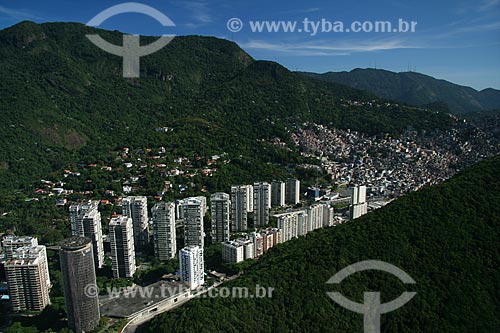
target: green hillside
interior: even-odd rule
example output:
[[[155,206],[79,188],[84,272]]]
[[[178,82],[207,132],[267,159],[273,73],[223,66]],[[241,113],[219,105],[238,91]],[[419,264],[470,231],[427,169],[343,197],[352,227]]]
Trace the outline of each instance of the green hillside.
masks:
[[[397,73],[385,70],[375,69],[355,69],[349,72],[330,72],[322,74],[310,73],[305,73],[308,77],[312,77],[324,80],[330,82],[334,82],[347,85],[351,87],[368,91],[378,96],[398,101],[412,105],[427,105],[437,102],[442,102],[446,104],[451,111],[458,114],[479,111],[484,111],[496,109],[500,109],[500,91],[491,88],[479,91],[469,87],[462,86],[443,80],[436,79],[430,76],[414,72],[403,72]]]
[[[230,157],[239,156],[254,160],[254,165],[264,165],[269,162],[293,161],[299,156],[294,152],[284,154],[269,148],[264,155],[265,140],[277,137],[288,141],[287,127],[299,122],[314,121],[371,133],[389,132],[397,134],[410,125],[418,129],[447,128],[451,120],[446,115],[398,106],[351,106],[345,100],[368,101],[375,99],[373,95],[340,85],[307,78],[289,71],[275,63],[254,60],[234,43],[216,38],[195,36],[179,37],[159,52],[141,59],[141,79],[122,79],[122,60],[97,48],[84,35],[96,32],[111,43],[122,44],[122,33],[93,29],[77,23],[50,23],[39,25],[32,22],[23,22],[0,32],[0,128],[0,188],[2,192],[10,192],[30,185],[33,181],[69,164],[96,162],[112,150],[123,147],[138,148],[164,146],[180,155],[228,153]],[[158,133],[153,129],[166,126],[174,129],[168,133]],[[148,44],[152,37],[142,41]]]
[[[405,291],[416,291],[417,295],[401,309],[382,316],[382,332],[498,332],[500,303],[500,254],[499,250],[500,228],[500,156],[478,164],[445,183],[404,196],[388,206],[349,223],[316,232],[273,248],[241,277],[224,286],[245,286],[254,290],[256,285],[275,288],[272,298],[252,299],[211,298],[198,299],[181,308],[155,318],[142,332],[362,332],[362,315],[353,313],[338,306],[326,295],[326,291],[340,291],[353,301],[362,302],[364,291],[382,291],[382,302],[390,301]],[[386,273],[374,272],[357,273],[346,279],[339,286],[327,285],[326,281],[341,269],[351,264],[368,259],[378,259],[394,264],[408,273],[418,283],[414,286],[402,285],[398,279]]]

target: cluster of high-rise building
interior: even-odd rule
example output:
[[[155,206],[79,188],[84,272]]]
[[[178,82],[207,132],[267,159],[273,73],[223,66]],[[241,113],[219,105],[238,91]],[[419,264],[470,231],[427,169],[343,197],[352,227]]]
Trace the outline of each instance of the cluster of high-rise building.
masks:
[[[249,259],[258,258],[274,246],[282,242],[281,237],[281,231],[277,228],[269,228],[257,232],[253,232],[245,236],[232,241],[227,241],[222,243],[222,257],[223,261],[237,263]]]
[[[231,187],[231,231],[248,231],[248,213],[253,213],[253,221],[255,227],[261,227],[269,224],[269,212],[272,207],[282,207],[286,205],[295,205],[299,203],[300,195],[300,181],[296,179],[287,179],[287,182],[278,181],[274,181],[270,184],[266,182],[257,182],[252,185],[240,185]]]
[[[281,230],[281,240],[285,242],[297,237],[305,235],[309,232],[317,229],[334,225],[334,221],[333,208],[327,203],[318,203],[310,206],[305,209],[293,211],[275,215],[277,219],[278,228]]]
[[[223,243],[222,256],[223,260],[227,262],[239,262],[248,259],[259,257],[277,244],[288,241],[299,236],[305,235],[309,232],[323,227],[332,226],[335,224],[333,207],[327,202],[321,202],[310,206],[301,210],[295,210],[273,215],[277,220],[277,228],[269,228],[257,232],[253,232],[242,238],[237,239],[233,241],[227,241]]]
[[[278,228],[270,228],[250,234],[234,241],[230,241],[230,232],[248,231],[248,214],[252,212],[254,227],[268,226],[271,207],[282,207],[286,205],[294,205],[299,202],[300,182],[294,179],[290,179],[285,182],[275,181],[271,183],[259,182],[249,185],[232,186],[231,193],[214,193],[210,198],[211,222],[210,238],[213,243],[223,243],[223,260],[235,262],[258,257],[283,240],[282,231]],[[96,270],[104,266],[104,252],[101,215],[98,209],[99,201],[87,200],[70,205],[69,212],[72,237],[62,242],[59,251],[64,293],[68,317],[68,326],[77,333],[94,330],[98,325],[100,315],[97,293],[92,294],[88,286],[96,286]],[[177,243],[176,222],[183,221],[184,247],[178,252],[181,280],[194,290],[203,285],[205,280],[203,252],[205,244],[204,218],[208,210],[207,197],[199,196],[171,202],[157,202],[151,210],[154,250],[155,256],[162,261],[173,259],[177,253]],[[13,311],[42,311],[50,302],[49,294],[51,286],[45,246],[39,245],[35,237],[5,236],[2,242],[5,269]],[[146,197],[135,196],[122,198],[122,215],[114,215],[109,224],[109,237],[113,277],[118,278],[131,278],[136,270],[136,251],[146,249],[150,242],[148,209]]]
[[[109,225],[109,236],[111,252],[113,277],[118,278],[131,278],[136,270],[135,257],[136,250],[144,250],[149,243],[149,220],[147,202],[147,198],[143,196],[124,197],[121,203],[122,207],[122,215],[112,218]],[[93,200],[89,200],[72,204],[69,209],[72,237],[86,237],[90,239],[93,249],[93,255],[96,269],[102,268],[104,261],[104,256],[103,239],[101,221],[101,215],[98,209],[99,201]]]
[[[91,331],[98,327],[100,319],[96,280],[96,261],[94,257],[95,246],[90,238],[86,237],[76,236],[62,242],[59,253],[65,302],[69,328],[78,333]],[[11,307],[14,312],[29,311],[42,311],[51,301],[49,296],[51,285],[48,266],[46,247],[38,244],[37,238],[31,237],[18,237],[14,235],[8,235],[3,238],[2,245],[4,253],[4,265],[9,292],[9,296]]]

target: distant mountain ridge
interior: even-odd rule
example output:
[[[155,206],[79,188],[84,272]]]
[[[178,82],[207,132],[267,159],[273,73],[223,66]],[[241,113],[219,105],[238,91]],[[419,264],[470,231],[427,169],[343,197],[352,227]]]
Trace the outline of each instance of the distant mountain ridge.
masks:
[[[400,72],[398,73],[380,69],[362,69],[358,68],[348,72],[329,72],[321,74],[305,72],[301,74],[330,82],[334,82],[347,85],[351,87],[368,91],[378,96],[417,106],[424,106],[439,102],[444,102],[452,113],[461,114],[479,111],[486,111],[496,109],[500,109],[500,90],[489,88],[479,91],[469,87],[459,85],[423,74],[415,72]]]

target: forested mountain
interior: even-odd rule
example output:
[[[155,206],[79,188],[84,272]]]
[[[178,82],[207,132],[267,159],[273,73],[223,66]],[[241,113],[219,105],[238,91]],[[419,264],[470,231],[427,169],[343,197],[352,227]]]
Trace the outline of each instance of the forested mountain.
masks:
[[[50,23],[38,25],[32,22],[23,22],[0,32],[0,132],[0,189],[6,192],[23,187],[53,170],[59,170],[70,163],[92,163],[111,150],[123,147],[140,148],[162,145],[180,155],[225,153],[254,159],[256,165],[270,162],[293,161],[297,155],[292,151],[283,156],[265,147],[263,140],[278,137],[288,141],[287,128],[296,123],[313,121],[370,133],[387,132],[397,134],[410,125],[417,129],[447,128],[451,121],[447,115],[380,102],[367,103],[377,99],[373,95],[338,84],[324,82],[290,72],[278,64],[254,60],[234,43],[216,38],[194,36],[178,37],[161,51],[141,59],[141,79],[122,79],[122,59],[100,50],[84,36],[89,33],[98,33],[109,42],[121,45],[122,33],[99,30],[75,23]],[[174,130],[167,133],[154,132],[156,127],[168,127]],[[153,41],[152,37],[143,39],[145,44]]]
[[[357,68],[349,72],[328,72],[323,74],[309,73],[302,73],[307,76],[316,78],[330,82],[334,82],[347,85],[351,87],[368,91],[380,97],[394,100],[412,105],[423,106],[438,102],[442,102],[446,104],[451,112],[459,114],[477,111],[484,111],[496,109],[500,109],[500,91],[491,88],[478,91],[470,87],[462,86],[443,80],[436,79],[430,76],[415,72],[403,72],[397,73],[385,70],[377,69],[361,69]]]
[[[404,291],[416,291],[416,296],[403,307],[393,312],[382,315],[382,332],[498,332],[500,300],[500,256],[498,242],[500,235],[500,156],[474,166],[446,182],[402,197],[385,207],[360,218],[338,226],[309,233],[305,236],[274,247],[237,279],[224,285],[226,287],[247,287],[254,292],[256,285],[275,288],[272,298],[200,298],[183,307],[157,317],[149,324],[142,328],[141,332],[340,332],[363,332],[363,316],[349,311],[335,304],[327,295],[326,291],[339,291],[355,302],[363,303],[363,292],[368,291],[381,291],[382,303],[395,299]],[[386,273],[372,271],[354,274],[336,286],[325,283],[337,272],[348,265],[371,258],[392,263],[405,271],[416,281],[416,285],[404,285],[397,278]]]

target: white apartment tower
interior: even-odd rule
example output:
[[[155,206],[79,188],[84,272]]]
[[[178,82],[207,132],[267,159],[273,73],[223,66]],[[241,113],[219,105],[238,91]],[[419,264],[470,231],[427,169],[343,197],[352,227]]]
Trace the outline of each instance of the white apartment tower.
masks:
[[[207,199],[205,196],[199,196],[193,197],[201,202],[202,214],[204,217],[208,210]]]
[[[285,182],[277,181],[273,181],[271,184],[271,206],[274,207],[280,207],[285,206],[286,186]]]
[[[159,260],[164,261],[174,258],[177,252],[176,241],[176,229],[175,208],[175,204],[162,201],[156,204],[152,209],[153,229],[154,247],[155,255]]]
[[[231,207],[231,203],[230,196],[225,193],[216,193],[211,196],[211,237],[212,243],[217,243],[224,242],[229,240],[230,232],[230,225],[231,221],[230,217]]]
[[[297,205],[300,201],[300,181],[297,179],[292,179],[290,178],[286,180],[286,191],[285,200],[286,204],[293,205]]]
[[[188,284],[191,290],[195,290],[200,286],[204,284],[204,266],[203,249],[198,246],[188,246],[180,250],[179,255],[180,269],[181,281]]]
[[[112,219],[109,225],[109,234],[111,249],[113,277],[118,278],[129,278],[133,276],[136,270],[134,237],[134,232],[132,219],[128,216],[120,216]]]
[[[122,214],[131,218],[133,223],[134,233],[134,240],[136,249],[144,249],[148,245],[149,241],[149,233],[148,224],[149,220],[148,215],[147,198],[143,196],[131,196],[123,198],[122,203]]]
[[[350,215],[351,219],[355,219],[367,213],[366,190],[366,186],[355,186],[350,188],[351,194],[351,198]]]
[[[36,237],[24,236],[6,235],[2,241],[2,245],[4,253],[4,257],[5,261],[11,260],[16,250],[21,247],[30,246],[34,247],[38,246],[38,241]]]
[[[182,207],[184,203],[184,201],[183,199],[179,199],[175,201],[175,206],[176,212],[175,210],[176,217],[175,215],[176,220],[182,220],[183,218],[183,209]]]
[[[247,202],[247,212],[252,212],[254,209],[254,199],[253,194],[254,196],[254,190],[253,185],[243,185],[243,187],[246,191]]]
[[[335,225],[334,224],[334,208],[328,203],[326,203],[322,202],[321,204],[323,207],[323,227],[327,227]]]
[[[250,238],[254,245],[254,257],[257,258],[261,256],[264,252],[264,241],[263,237],[260,233],[256,232],[254,232],[250,234]]]
[[[255,258],[255,252],[254,243],[252,240],[248,239],[238,239],[235,241],[243,246],[243,248],[244,260],[251,259]]]
[[[104,261],[104,254],[101,219],[101,215],[98,209],[99,201],[94,200],[87,201],[73,204],[69,207],[72,236],[77,237],[86,237],[90,239],[92,243],[94,256],[95,268],[102,268]]]
[[[254,183],[254,211],[254,227],[260,227],[269,224],[269,210],[271,207],[271,187],[269,183],[265,182],[261,182],[259,183]]]
[[[296,211],[279,214],[276,215],[278,228],[281,232],[281,242],[285,242],[302,235],[306,235],[307,231],[308,216],[306,211],[300,210],[301,211]]]
[[[324,206],[319,204],[315,204],[308,207],[306,211],[308,216],[307,223],[307,232],[309,232],[323,227],[323,214]]]
[[[222,243],[222,258],[224,262],[238,263],[239,262],[244,261],[244,245],[235,241],[227,241]]]
[[[231,231],[246,231],[248,227],[248,218],[249,196],[248,186],[245,185],[241,186],[231,186]],[[252,195],[253,198],[253,192]],[[253,208],[253,202],[252,205]]]
[[[186,199],[183,204],[184,226],[184,234],[185,246],[197,246],[203,249],[204,245],[204,239],[205,235],[204,230],[204,217],[206,210],[206,200],[205,202],[199,197],[192,197]]]
[[[16,312],[27,310],[32,311],[41,311],[50,303],[49,294],[49,290],[51,286],[50,280],[45,246],[38,245],[32,246],[31,245],[17,248],[12,255],[12,258],[5,263],[5,272],[8,285],[11,306],[13,311]]]

